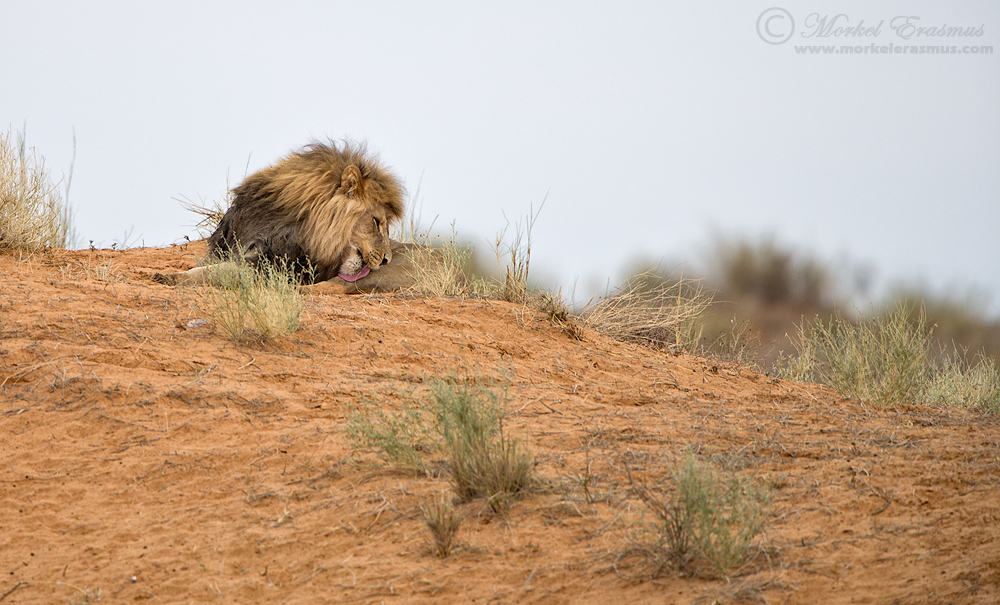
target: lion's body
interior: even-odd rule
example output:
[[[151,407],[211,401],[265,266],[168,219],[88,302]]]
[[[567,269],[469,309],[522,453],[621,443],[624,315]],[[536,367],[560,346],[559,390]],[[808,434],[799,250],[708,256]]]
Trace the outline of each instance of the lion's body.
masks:
[[[316,294],[356,294],[401,292],[413,289],[421,275],[430,270],[430,266],[441,263],[442,256],[439,250],[416,244],[407,244],[392,240],[391,247],[393,260],[380,270],[354,282],[349,282],[337,277],[303,287],[304,292]]]
[[[442,254],[439,250],[415,244],[405,244],[391,239],[392,262],[356,281],[350,282],[336,276],[326,280],[302,286],[303,291],[312,294],[357,294],[398,292],[412,290],[420,277],[443,262]],[[168,275],[159,274],[154,278],[159,282],[179,286],[212,285],[216,275],[225,276],[231,273],[230,261],[195,268],[187,271]]]
[[[352,252],[352,246],[359,248],[365,261],[378,260],[371,268],[376,269],[389,254],[387,227],[403,215],[402,189],[398,181],[360,146],[315,143],[286,157],[277,163],[251,175],[233,190],[233,202],[208,240],[210,253],[222,258],[237,253],[252,262],[260,260],[292,262],[299,266],[311,265],[316,281],[336,276],[341,265]],[[373,218],[379,233],[369,233]]]

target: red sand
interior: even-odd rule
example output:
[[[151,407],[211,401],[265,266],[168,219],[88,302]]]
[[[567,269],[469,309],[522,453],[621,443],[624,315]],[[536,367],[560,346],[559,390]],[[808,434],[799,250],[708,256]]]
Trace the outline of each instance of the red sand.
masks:
[[[884,411],[850,401],[823,387],[773,380],[745,369],[619,343],[587,330],[583,342],[570,339],[534,311],[501,302],[391,297],[309,296],[301,330],[288,339],[263,346],[233,344],[208,325],[188,328],[188,322],[208,317],[203,291],[155,285],[152,272],[191,267],[196,249],[175,247],[124,251],[55,251],[25,259],[0,253],[0,435],[0,603],[87,601],[218,602],[670,602],[756,600],[787,602],[997,602],[1000,598],[1000,456],[998,420],[960,410],[913,407]],[[394,410],[410,393],[425,394],[424,378],[448,374],[498,377],[505,371],[512,375],[509,430],[530,444],[549,489],[516,502],[505,520],[480,502],[465,503],[459,550],[445,560],[431,555],[418,505],[448,487],[447,482],[392,471],[371,452],[354,450],[343,429],[352,406],[372,401]],[[774,502],[758,558],[728,580],[691,579],[675,573],[648,579],[625,550],[645,508],[629,489],[623,470],[626,461],[653,482],[688,448],[772,485]],[[591,503],[574,477],[585,472],[589,455],[592,475]]]

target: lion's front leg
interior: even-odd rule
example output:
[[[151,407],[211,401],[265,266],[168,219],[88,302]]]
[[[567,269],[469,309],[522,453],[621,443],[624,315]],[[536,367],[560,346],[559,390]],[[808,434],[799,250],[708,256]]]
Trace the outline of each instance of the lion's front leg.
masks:
[[[340,295],[353,294],[357,293],[357,289],[351,284],[339,279],[334,279],[300,286],[301,291],[306,294],[331,295]]]
[[[183,286],[202,285],[207,283],[206,271],[206,267],[196,267],[187,271],[172,273],[155,273],[151,278],[156,282],[167,285],[174,286]]]
[[[237,264],[232,262],[223,262],[193,268],[186,271],[166,274],[160,273],[155,273],[152,278],[155,282],[173,286],[189,286],[210,285],[220,282],[225,282],[227,276],[235,274],[238,270]]]

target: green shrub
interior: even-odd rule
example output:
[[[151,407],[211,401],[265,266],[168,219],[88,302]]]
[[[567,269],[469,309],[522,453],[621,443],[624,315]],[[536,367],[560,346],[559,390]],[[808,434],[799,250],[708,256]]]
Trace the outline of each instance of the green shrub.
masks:
[[[442,449],[448,460],[451,479],[458,495],[463,498],[485,497],[495,510],[503,509],[508,501],[530,486],[534,465],[533,457],[515,440],[504,434],[502,423],[503,405],[494,392],[475,386],[462,385],[438,380],[431,384],[432,400],[430,409],[441,437]]]
[[[991,414],[1000,414],[1000,371],[995,360],[982,354],[970,362],[965,352],[956,349],[935,355],[931,331],[922,312],[913,312],[908,305],[899,304],[892,312],[856,323],[837,318],[826,321],[816,319],[800,324],[794,342],[795,354],[779,361],[779,371],[786,379],[822,382],[836,388],[851,397],[885,406],[920,404],[963,407]]]
[[[733,474],[725,474],[708,464],[698,462],[693,455],[689,455],[675,476],[679,498],[695,549],[720,573],[735,568],[745,560],[751,541],[762,529],[766,507],[769,502],[768,495],[752,483],[744,480]]]
[[[769,494],[755,483],[731,473],[724,473],[708,463],[700,462],[690,453],[674,473],[674,491],[668,496],[632,482],[637,494],[657,518],[652,526],[653,542],[645,548],[657,573],[670,566],[690,573],[699,571],[722,577],[746,561],[753,540],[762,529],[770,499]]]
[[[430,383],[431,397],[421,402],[419,407],[405,408],[399,413],[386,413],[377,408],[351,416],[348,427],[349,436],[359,445],[378,448],[389,461],[403,469],[428,473],[428,466],[424,453],[430,451],[442,454],[446,460],[448,473],[457,494],[464,499],[484,497],[495,511],[503,511],[511,500],[532,487],[534,475],[534,458],[518,441],[503,433],[504,402],[492,391],[479,385],[458,384],[454,381],[434,380]]]
[[[884,406],[920,403],[928,382],[931,357],[931,335],[922,314],[915,314],[903,305],[898,305],[895,310],[885,315],[857,322],[836,318],[826,321],[817,319],[800,326],[795,345],[797,354],[786,360],[783,375],[792,379],[807,379],[831,385],[850,397]]]

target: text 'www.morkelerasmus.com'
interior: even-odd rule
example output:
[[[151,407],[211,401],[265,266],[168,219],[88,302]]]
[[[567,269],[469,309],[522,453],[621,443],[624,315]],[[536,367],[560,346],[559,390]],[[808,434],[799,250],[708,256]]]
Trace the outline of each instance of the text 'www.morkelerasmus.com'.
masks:
[[[785,8],[774,7],[764,10],[758,17],[756,26],[759,37],[767,44],[791,46],[798,55],[865,55],[898,56],[955,55],[994,55],[994,44],[985,43],[986,28],[983,23],[932,23],[913,15],[901,15],[875,20],[857,19],[844,13],[828,14],[813,12],[798,18]]]

